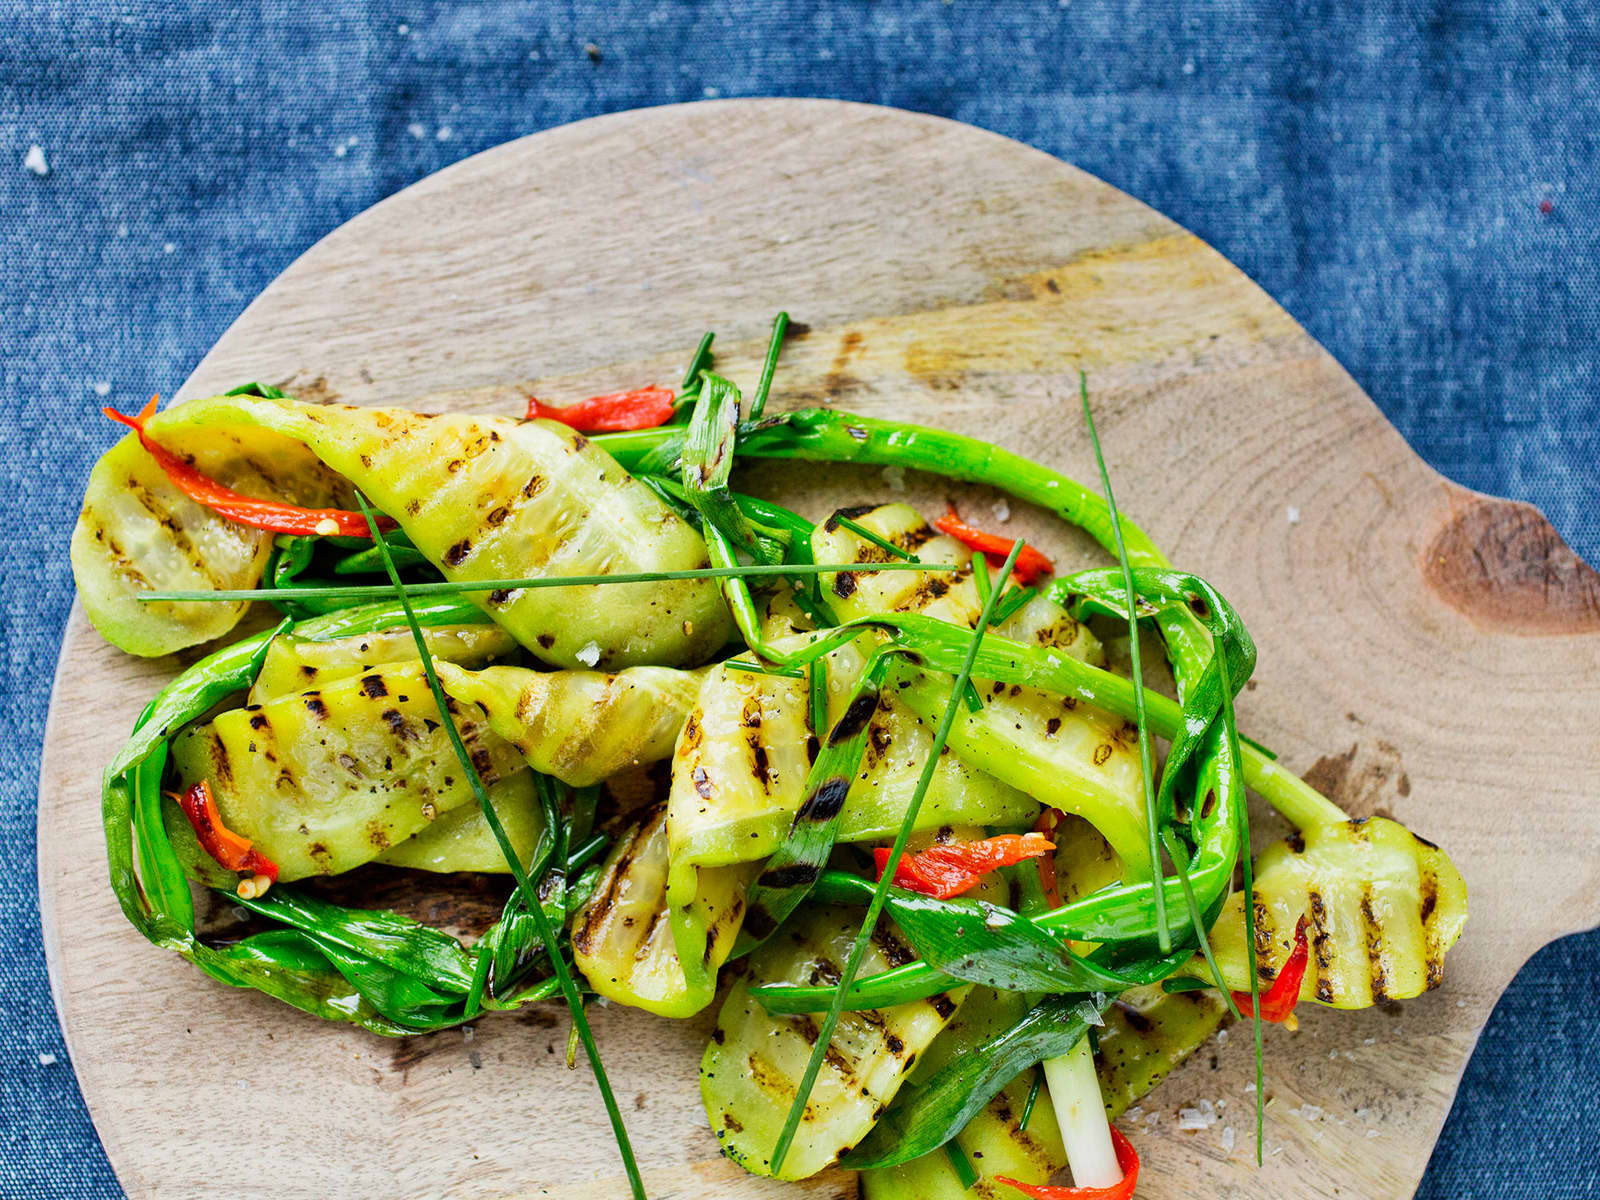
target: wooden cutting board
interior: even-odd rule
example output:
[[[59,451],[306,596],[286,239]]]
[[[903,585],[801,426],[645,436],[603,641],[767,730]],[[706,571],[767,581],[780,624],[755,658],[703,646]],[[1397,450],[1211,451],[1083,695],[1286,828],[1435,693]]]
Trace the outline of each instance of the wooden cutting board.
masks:
[[[702,330],[717,329],[720,368],[752,387],[771,315],[786,307],[802,325],[777,376],[776,407],[818,403],[976,433],[1088,480],[1095,473],[1075,403],[1075,371],[1086,368],[1120,501],[1182,566],[1204,574],[1237,604],[1261,646],[1260,668],[1242,702],[1244,726],[1356,815],[1386,812],[1448,849],[1470,885],[1472,917],[1438,992],[1380,1012],[1308,1012],[1298,1034],[1269,1030],[1267,1166],[1253,1167],[1246,1038],[1203,1049],[1130,1117],[1145,1161],[1141,1197],[1411,1195],[1490,1007],[1527,957],[1552,938],[1600,922],[1600,736],[1600,582],[1532,508],[1455,487],[1421,463],[1340,366],[1247,277],[1198,240],[1137,201],[1042,152],[966,126],[892,110],[822,101],[731,101],[622,113],[542,133],[475,156],[374,207],[311,248],[249,307],[178,392],[190,398],[258,378],[310,398],[520,413],[530,388],[552,403],[615,387],[674,382]],[[117,1175],[131,1196],[622,1196],[617,1160],[588,1070],[564,1067],[565,1019],[556,1008],[480,1020],[475,1030],[393,1041],[310,1020],[257,994],[227,990],[134,934],[108,891],[98,818],[98,775],[146,700],[180,663],[134,660],[103,644],[74,609],[60,659],[43,759],[39,816],[40,900],[55,999],[84,1094]],[[701,1111],[695,1073],[710,1019],[675,1024],[614,1007],[595,1010],[597,1031],[654,1197],[854,1196],[854,1180],[840,1171],[798,1187],[755,1180],[719,1158]],[[751,484],[810,513],[896,493],[882,471],[761,467]],[[1016,504],[1009,521],[1071,562],[1087,558],[1083,542]],[[1207,1099],[1221,1112],[1211,1129],[1180,1132],[1175,1113]],[[948,488],[913,476],[904,485],[925,508],[940,505]],[[967,491],[963,502],[988,524],[993,496]]]

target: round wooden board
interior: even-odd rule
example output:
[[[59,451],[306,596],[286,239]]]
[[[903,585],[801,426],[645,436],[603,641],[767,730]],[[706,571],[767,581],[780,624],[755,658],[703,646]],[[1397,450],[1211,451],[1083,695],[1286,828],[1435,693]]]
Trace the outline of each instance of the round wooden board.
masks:
[[[247,309],[179,392],[189,398],[257,378],[318,398],[520,413],[529,389],[555,403],[611,387],[673,381],[702,330],[717,329],[720,368],[752,385],[769,320],[782,307],[808,328],[785,350],[774,405],[826,404],[976,433],[1087,479],[1095,472],[1075,404],[1077,368],[1087,369],[1119,498],[1181,565],[1206,575],[1237,604],[1261,646],[1261,666],[1242,703],[1244,726],[1357,815],[1387,812],[1448,849],[1470,884],[1472,917],[1439,992],[1385,1012],[1308,1012],[1298,1035],[1269,1030],[1268,1159],[1253,1168],[1247,1038],[1203,1050],[1142,1106],[1143,1197],[1411,1195],[1479,1030],[1520,963],[1551,938],[1598,922],[1600,581],[1529,507],[1467,493],[1424,467],[1336,362],[1259,289],[1210,248],[1143,205],[1048,155],[973,128],[898,111],[821,101],[732,101],[622,113],[539,134],[473,157],[372,208],[313,247]],[[178,663],[134,660],[102,643],[75,608],[60,659],[43,761],[39,818],[40,903],[56,1001],[83,1092],[116,1172],[131,1196],[622,1196],[625,1188],[589,1072],[564,1067],[565,1022],[554,1009],[480,1021],[475,1031],[390,1041],[308,1019],[255,993],[229,991],[144,941],[123,921],[107,885],[98,822],[98,776],[141,706]],[[797,1187],[753,1179],[720,1158],[701,1111],[695,1075],[709,1020],[675,1024],[614,1007],[596,1010],[597,1031],[654,1197],[852,1196],[856,1185],[839,1171]],[[815,514],[892,489],[880,472],[770,469],[760,486]],[[1008,528],[1035,535],[1070,561],[1083,547],[1020,505]],[[1175,1110],[1208,1098],[1222,1111],[1215,1128],[1179,1133]],[[945,489],[911,478],[911,496],[936,506]]]

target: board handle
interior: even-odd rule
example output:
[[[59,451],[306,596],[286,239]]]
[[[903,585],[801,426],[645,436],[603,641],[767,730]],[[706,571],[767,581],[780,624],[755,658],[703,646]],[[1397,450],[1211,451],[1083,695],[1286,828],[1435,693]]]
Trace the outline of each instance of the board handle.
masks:
[[[1600,574],[1568,545],[1542,512],[1529,503],[1484,495],[1447,482],[1442,505],[1432,506],[1423,528],[1414,535],[1418,569],[1432,607],[1447,610],[1433,629],[1459,628],[1462,617],[1472,627],[1486,670],[1464,702],[1480,701],[1485,689],[1498,689],[1500,680],[1514,677],[1517,701],[1503,733],[1554,766],[1561,778],[1574,784],[1559,795],[1529,795],[1526,802],[1538,805],[1550,837],[1560,838],[1567,861],[1593,864],[1592,850],[1600,850],[1600,671]],[[1600,925],[1600,888],[1592,867],[1576,866],[1578,878],[1559,871],[1566,902],[1524,916],[1550,940]],[[1502,785],[1505,763],[1489,744],[1464,771],[1496,772]]]

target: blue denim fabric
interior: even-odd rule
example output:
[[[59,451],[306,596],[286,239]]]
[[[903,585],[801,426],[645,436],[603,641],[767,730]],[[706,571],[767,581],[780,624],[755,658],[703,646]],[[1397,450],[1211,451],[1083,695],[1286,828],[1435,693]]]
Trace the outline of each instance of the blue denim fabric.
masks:
[[[0,469],[7,509],[0,525],[1,702],[9,735],[0,746],[0,1194],[10,1197],[104,1197],[118,1194],[66,1062],[45,980],[34,883],[34,791],[48,685],[71,592],[65,545],[86,470],[111,433],[83,416],[100,397],[127,406],[176,385],[251,297],[313,240],[389,193],[465,155],[522,134],[603,112],[714,95],[830,95],[938,113],[1020,138],[1097,173],[1193,229],[1260,282],[1343,362],[1426,459],[1463,484],[1536,502],[1579,551],[1600,560],[1600,516],[1593,501],[1600,441],[1600,153],[1600,21],[1593,6],[1507,3],[1049,2],[745,0],[726,4],[593,0],[230,5],[194,0],[67,2],[0,7]],[[1600,938],[1590,934],[1539,953],[1501,1003],[1470,1069],[1421,1193],[1429,1199],[1562,1200],[1600,1191],[1594,997],[1600,990]],[[42,148],[48,175],[24,167],[31,145]]]

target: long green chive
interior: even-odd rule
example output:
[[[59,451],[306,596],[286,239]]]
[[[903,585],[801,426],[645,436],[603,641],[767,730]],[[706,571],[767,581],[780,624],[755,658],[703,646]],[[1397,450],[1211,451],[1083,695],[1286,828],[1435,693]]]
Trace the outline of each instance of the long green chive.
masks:
[[[680,387],[680,394],[687,392],[696,385],[700,373],[710,365],[712,344],[715,336],[714,332],[709,331],[703,335],[688,365]]]
[[[789,317],[787,311],[780,311],[774,319],[762,373],[749,409],[748,419],[753,420],[758,419],[764,410],[789,322]]]
[[[1237,806],[1239,860],[1241,865],[1245,940],[1251,1001],[1256,1092],[1256,1155],[1258,1166],[1262,1165],[1264,1148],[1264,1066],[1263,1023],[1260,1013],[1260,985],[1255,930],[1254,900],[1249,818],[1246,804],[1242,802]],[[1239,762],[1240,752],[1229,664],[1224,644],[1219,638],[1214,649],[1222,685],[1222,717],[1226,748],[1235,763]]]
[[[770,666],[730,659],[724,661],[722,665],[731,670],[763,675],[785,677],[798,679],[805,678],[805,673],[800,667],[792,667]]]
[[[927,755],[918,781],[856,937],[837,984],[834,997],[820,1029],[794,1099],[773,1152],[770,1168],[776,1176],[797,1132],[817,1076],[872,935],[875,930],[907,842],[959,709],[955,704],[947,706]],[[997,596],[992,591],[971,638],[953,690],[960,693],[968,684]],[[1019,539],[1013,546],[1002,569],[1002,577],[1009,574],[1025,543]]]
[[[993,626],[1002,625],[1038,595],[1037,588],[1012,586],[1004,595],[1001,601],[997,606],[992,621]]]
[[[414,596],[450,595],[501,590],[517,590],[749,576],[812,576],[837,572],[916,571],[954,572],[960,569],[952,564],[850,563],[763,563],[666,571],[594,575],[530,577],[517,579],[430,582],[408,585],[408,593]],[[235,601],[271,598],[282,594],[280,588],[152,593],[139,596],[139,602]],[[296,588],[294,598],[333,598],[372,599],[392,596],[392,589],[380,584]]]
[[[531,878],[515,851],[461,737],[433,663],[433,657],[386,543],[379,535],[375,517],[364,496],[358,490],[356,498],[382,556],[392,589],[404,612],[443,727],[494,838],[514,876],[526,910],[531,915],[569,1009],[574,1028],[590,1062],[609,1117],[634,1200],[647,1200],[629,1139],[583,1007],[583,1002]]]
[[[1174,862],[1189,911],[1191,921],[1202,955],[1209,966],[1214,980],[1231,1015],[1237,1019],[1243,1018],[1225,983],[1218,964],[1215,960],[1189,873],[1189,862],[1186,850],[1173,832],[1169,830],[1164,833],[1165,845]]]
[[[1086,373],[1079,371],[1081,406],[1098,467],[1108,511],[1118,560],[1124,580],[1130,637],[1130,655],[1148,828],[1156,929],[1159,948],[1163,954],[1171,951],[1171,936],[1166,912],[1160,835],[1158,830],[1152,755],[1145,703],[1137,612],[1137,597],[1119,515],[1101,445],[1094,423],[1088,397]]]
[[[917,563],[921,561],[917,556],[851,519],[835,513],[833,522],[903,561]]]
[[[980,1177],[968,1158],[956,1141],[953,1139],[945,1143],[943,1148],[947,1158],[962,1188],[971,1190],[979,1181]]]
[[[1026,1100],[1022,1110],[1018,1128],[1025,1132],[1027,1128],[1039,1094],[1044,1076],[1040,1067],[1034,1066],[1032,1080]]]

